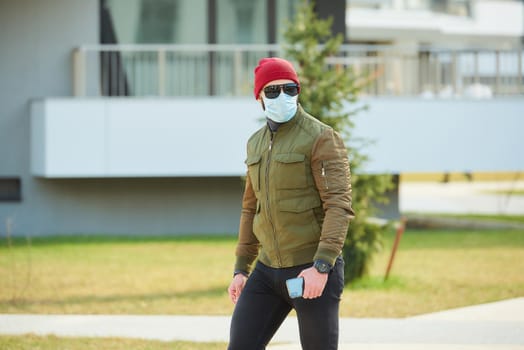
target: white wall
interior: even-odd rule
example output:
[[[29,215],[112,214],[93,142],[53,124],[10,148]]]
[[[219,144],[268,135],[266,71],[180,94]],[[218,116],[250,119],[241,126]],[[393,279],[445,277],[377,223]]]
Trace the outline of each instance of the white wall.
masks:
[[[50,178],[71,177],[183,177],[240,176],[245,173],[245,147],[248,137],[262,125],[262,112],[256,100],[246,98],[188,98],[184,99],[47,99],[33,102],[32,129],[33,175]],[[370,173],[434,172],[455,171],[513,171],[524,170],[524,137],[524,98],[511,98],[484,100],[471,100],[404,98],[376,98],[361,101],[370,108],[356,116],[352,140],[364,139],[375,142],[362,150],[371,158],[364,170]]]
[[[32,101],[32,171],[34,175],[52,178],[71,177],[166,177],[239,176],[245,174],[245,150],[248,137],[262,125],[262,111],[255,99],[218,99],[208,98],[176,99],[49,99]]]
[[[354,132],[355,136],[376,141],[364,150],[371,158],[366,170],[372,173],[390,172],[394,173],[409,172],[484,171],[524,171],[524,137],[522,137],[524,128],[524,97],[479,100],[452,99],[388,98],[369,99],[361,101],[369,106],[369,110],[357,115],[355,122],[356,126]]]
[[[70,96],[72,91],[72,64],[71,55],[73,48],[81,44],[98,43],[98,0],[1,0],[0,6],[0,176],[20,176],[29,173],[29,100],[40,96]]]

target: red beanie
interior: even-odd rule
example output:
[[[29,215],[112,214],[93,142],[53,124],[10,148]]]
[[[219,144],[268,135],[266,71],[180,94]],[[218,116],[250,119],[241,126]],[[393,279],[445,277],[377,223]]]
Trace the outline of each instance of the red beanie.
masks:
[[[298,77],[292,65],[289,61],[280,58],[272,57],[270,58],[264,58],[260,60],[258,65],[254,71],[255,78],[254,79],[254,94],[256,99],[258,99],[260,92],[266,84],[274,80],[283,79],[288,79],[293,81],[299,85]]]

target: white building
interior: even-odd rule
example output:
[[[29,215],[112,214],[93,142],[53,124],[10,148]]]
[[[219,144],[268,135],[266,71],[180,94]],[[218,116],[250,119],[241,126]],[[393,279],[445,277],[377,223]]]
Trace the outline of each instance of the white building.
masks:
[[[99,233],[124,234],[236,233],[240,210],[246,139],[262,124],[259,106],[252,97],[252,71],[260,57],[279,53],[283,20],[292,15],[296,0],[267,0],[252,2],[233,0],[7,0],[0,2],[0,216],[0,227],[8,226],[12,234],[29,235]],[[371,107],[356,118],[355,136],[377,141],[366,150],[371,157],[366,172],[491,171],[519,171],[524,169],[524,145],[523,52],[521,42],[523,32],[522,3],[518,1],[417,1],[340,0],[325,2],[317,10],[320,14],[336,13],[335,28],[345,30],[351,44],[331,64],[349,64],[373,78],[361,100]]]

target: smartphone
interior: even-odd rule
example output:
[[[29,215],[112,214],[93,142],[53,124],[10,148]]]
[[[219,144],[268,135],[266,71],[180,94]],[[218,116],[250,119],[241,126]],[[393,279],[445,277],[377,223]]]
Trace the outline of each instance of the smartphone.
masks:
[[[286,280],[286,284],[289,296],[293,299],[294,298],[302,297],[303,293],[303,287],[304,281],[302,277],[297,277],[299,278],[294,278]]]

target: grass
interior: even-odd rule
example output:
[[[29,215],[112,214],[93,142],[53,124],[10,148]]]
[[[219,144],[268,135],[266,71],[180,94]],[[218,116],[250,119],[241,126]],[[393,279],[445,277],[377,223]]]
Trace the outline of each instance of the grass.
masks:
[[[117,237],[82,237],[77,240],[72,237],[55,237],[48,239],[33,239],[30,246],[17,240],[12,248],[2,247],[0,255],[0,277],[5,287],[0,290],[0,312],[16,313],[115,314],[207,314],[229,314],[233,309],[227,300],[226,287],[230,279],[234,256],[234,237],[185,237],[181,238],[159,237],[141,238]]]
[[[9,247],[4,240],[0,248],[0,313],[104,313],[159,314],[231,314],[232,308],[225,291],[230,280],[235,242],[235,237],[96,237],[57,237],[33,239],[30,243],[19,239],[13,241]],[[393,240],[394,232],[385,237],[384,250],[376,256],[369,276],[346,288],[341,305],[341,315],[355,317],[400,317],[520,296],[524,296],[524,231],[422,231],[408,230],[403,236],[390,278],[385,283],[383,277]],[[135,349],[161,350],[165,349],[204,350],[224,349],[226,345],[222,343],[165,342],[115,338],[73,338],[49,336],[24,335],[20,336],[0,336],[0,348],[8,350],[38,349],[43,350],[89,350],[93,349],[120,350]]]
[[[524,223],[524,215],[506,215],[484,214],[461,214],[439,213],[432,213],[430,214],[423,214],[424,216],[433,217],[437,217],[452,218],[472,220],[479,221],[494,221],[505,222],[520,223]],[[420,215],[417,213],[410,213],[408,212],[404,214],[408,216],[411,215]]]
[[[403,317],[509,298],[524,296],[524,232],[516,231],[407,231],[401,241],[390,279],[384,283],[383,278],[391,245],[391,236],[386,242],[384,252],[376,257],[369,277],[362,280],[348,288],[342,303],[342,313],[358,317]]]
[[[131,349],[136,350],[222,350],[227,346],[223,343],[200,343],[178,342],[170,342],[152,341],[117,338],[70,338],[50,336],[45,336],[25,335],[23,336],[0,336],[0,348],[4,350],[68,350],[72,349],[77,350],[127,350]]]
[[[483,191],[484,193],[489,194],[493,194],[511,196],[524,196],[524,190],[520,189],[518,190],[497,190]]]
[[[218,237],[59,237],[32,239],[30,244],[22,240],[15,240],[9,248],[5,242],[0,247],[0,313],[117,314],[196,314],[229,315],[234,309],[225,292],[231,278],[236,237]],[[370,276],[346,288],[341,305],[341,315],[345,317],[400,317],[515,297],[524,296],[524,231],[422,231],[408,230],[402,239],[390,279],[382,282],[394,235],[393,231],[386,237],[383,251],[377,255],[371,268]]]

